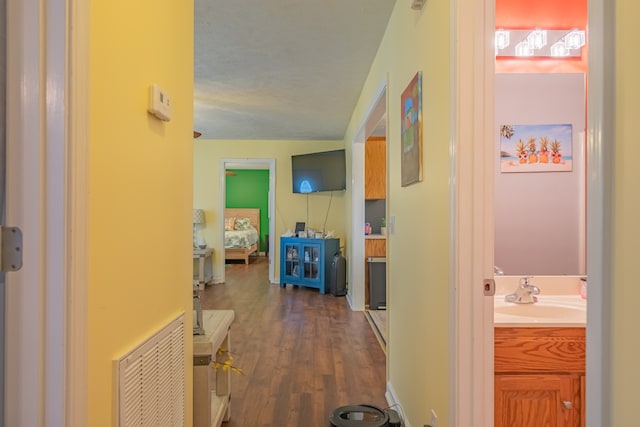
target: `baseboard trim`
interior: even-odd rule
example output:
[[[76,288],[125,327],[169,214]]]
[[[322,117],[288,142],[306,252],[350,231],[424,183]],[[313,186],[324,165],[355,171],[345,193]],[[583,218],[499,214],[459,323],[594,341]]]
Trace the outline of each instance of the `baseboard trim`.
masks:
[[[403,422],[403,427],[411,427],[410,423],[405,416],[404,411],[401,404],[397,398],[395,391],[391,383],[387,382],[386,388],[385,397],[390,408],[398,412]]]
[[[352,301],[352,297],[350,293],[347,293],[346,298],[349,306],[352,311],[357,311],[354,308]]]

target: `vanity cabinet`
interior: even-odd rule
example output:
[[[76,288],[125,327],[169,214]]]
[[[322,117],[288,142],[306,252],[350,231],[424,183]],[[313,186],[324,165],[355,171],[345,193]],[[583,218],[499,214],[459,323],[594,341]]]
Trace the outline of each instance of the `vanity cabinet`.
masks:
[[[495,427],[579,427],[584,425],[584,405],[585,387],[584,383],[586,342],[585,335],[585,328],[531,328],[525,327],[513,328],[495,327],[495,343],[494,364],[495,378],[494,393]]]

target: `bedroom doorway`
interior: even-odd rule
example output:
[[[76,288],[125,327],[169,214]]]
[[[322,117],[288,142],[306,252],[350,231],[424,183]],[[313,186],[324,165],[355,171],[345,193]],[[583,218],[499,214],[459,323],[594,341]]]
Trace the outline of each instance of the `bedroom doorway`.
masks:
[[[275,254],[275,189],[275,159],[266,159],[222,159],[220,168],[221,174],[220,181],[221,185],[219,206],[227,206],[227,179],[232,179],[237,176],[239,171],[266,171],[268,174],[267,205],[266,212],[260,212],[261,218],[265,218],[265,214],[268,221],[261,221],[267,227],[261,226],[261,244],[259,252],[263,252],[268,259],[269,267],[269,279],[270,283],[276,283],[274,258]],[[224,240],[224,217],[220,216],[218,225],[220,232],[221,240]],[[222,241],[219,247],[224,247],[224,241]]]

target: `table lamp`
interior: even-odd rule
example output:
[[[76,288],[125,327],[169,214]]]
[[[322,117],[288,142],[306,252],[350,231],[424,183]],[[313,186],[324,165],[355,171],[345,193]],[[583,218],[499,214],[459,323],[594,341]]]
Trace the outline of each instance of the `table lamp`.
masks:
[[[193,209],[193,247],[197,249],[198,245],[197,236],[199,227],[201,224],[205,224],[205,215],[204,210],[200,209]]]

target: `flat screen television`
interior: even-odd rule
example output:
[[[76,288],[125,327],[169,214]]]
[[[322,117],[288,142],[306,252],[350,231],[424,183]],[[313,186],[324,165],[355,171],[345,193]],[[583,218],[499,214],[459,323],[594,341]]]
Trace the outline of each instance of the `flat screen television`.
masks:
[[[293,193],[306,193],[328,191],[340,191],[346,189],[346,172],[345,149],[297,155],[292,155],[292,173]]]

